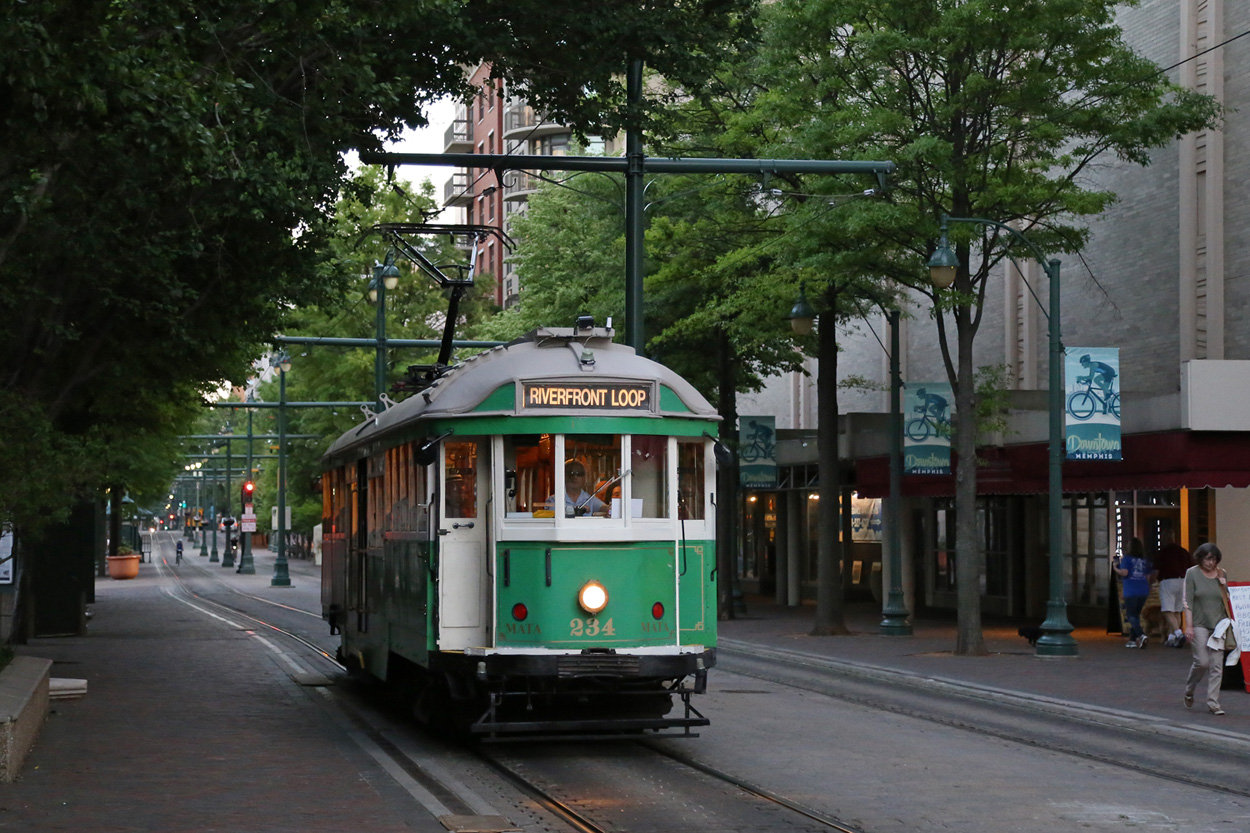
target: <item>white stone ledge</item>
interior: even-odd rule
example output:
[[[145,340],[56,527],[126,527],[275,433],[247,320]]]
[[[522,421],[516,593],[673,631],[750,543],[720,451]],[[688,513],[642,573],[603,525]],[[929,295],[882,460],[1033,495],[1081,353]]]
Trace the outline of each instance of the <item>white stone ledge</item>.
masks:
[[[52,662],[46,659],[18,656],[0,672],[0,782],[12,782],[16,778],[24,761],[49,713],[49,681]]]

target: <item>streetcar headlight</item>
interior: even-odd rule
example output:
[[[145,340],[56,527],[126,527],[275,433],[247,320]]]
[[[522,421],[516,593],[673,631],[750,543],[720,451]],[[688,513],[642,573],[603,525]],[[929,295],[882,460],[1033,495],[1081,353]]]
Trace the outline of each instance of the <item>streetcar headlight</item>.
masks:
[[[592,580],[586,583],[580,590],[578,594],[578,603],[587,613],[596,614],[605,608],[608,602],[608,594],[605,587],[597,581]]]

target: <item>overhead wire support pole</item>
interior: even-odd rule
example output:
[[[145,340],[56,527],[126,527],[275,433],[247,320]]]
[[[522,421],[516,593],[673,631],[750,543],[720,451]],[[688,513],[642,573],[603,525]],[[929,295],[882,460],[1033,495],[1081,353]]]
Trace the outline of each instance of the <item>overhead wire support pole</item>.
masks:
[[[626,344],[633,347],[639,355],[643,354],[645,343],[643,300],[643,280],[645,255],[644,240],[644,156],[641,130],[635,124],[642,102],[642,60],[635,60],[630,63],[627,74],[627,93],[629,110],[635,118],[626,133],[626,171],[625,175],[626,197],[625,213],[626,223],[626,236],[625,265],[626,270],[625,303]]]
[[[494,169],[497,174],[510,170],[543,170],[618,173],[625,175],[627,191],[626,218],[626,247],[627,257],[626,286],[626,341],[641,353],[644,337],[642,325],[643,293],[642,271],[643,231],[641,198],[642,178],[647,173],[688,173],[764,175],[778,173],[846,174],[875,176],[880,188],[884,190],[887,176],[896,169],[894,162],[767,159],[673,158],[646,157],[642,150],[641,134],[632,128],[627,134],[627,158],[497,154],[360,152],[363,164],[439,166]],[[639,102],[641,98],[641,64],[631,64],[627,80],[631,106],[636,76]],[[638,182],[638,206],[632,211],[630,181]]]

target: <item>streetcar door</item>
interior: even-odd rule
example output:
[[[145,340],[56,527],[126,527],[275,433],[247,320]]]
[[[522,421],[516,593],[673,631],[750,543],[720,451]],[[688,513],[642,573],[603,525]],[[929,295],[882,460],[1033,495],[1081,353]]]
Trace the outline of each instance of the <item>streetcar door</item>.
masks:
[[[441,650],[454,650],[487,645],[487,623],[485,597],[487,524],[486,498],[489,481],[489,441],[484,438],[457,438],[443,441],[440,491],[438,578],[438,645]]]

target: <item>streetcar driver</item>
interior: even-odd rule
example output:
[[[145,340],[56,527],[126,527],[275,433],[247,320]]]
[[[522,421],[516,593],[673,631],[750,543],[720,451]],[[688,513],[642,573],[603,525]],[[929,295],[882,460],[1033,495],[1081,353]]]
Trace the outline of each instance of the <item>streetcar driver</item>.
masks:
[[[580,517],[590,515],[607,516],[608,505],[597,497],[585,490],[586,476],[585,466],[575,458],[565,462],[565,517]],[[555,495],[548,499],[548,505],[554,508]]]

